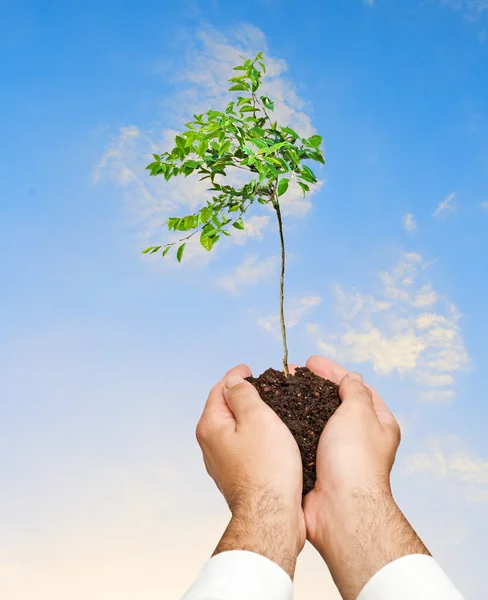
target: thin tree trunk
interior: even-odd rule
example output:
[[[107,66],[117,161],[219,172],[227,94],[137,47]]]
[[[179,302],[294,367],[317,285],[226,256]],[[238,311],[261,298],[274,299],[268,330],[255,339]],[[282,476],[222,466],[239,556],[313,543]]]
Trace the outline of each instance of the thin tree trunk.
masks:
[[[281,248],[281,265],[280,288],[280,320],[283,348],[284,352],[283,357],[283,364],[285,376],[289,377],[288,356],[288,352],[286,330],[284,314],[284,288],[285,266],[285,249],[282,218],[281,214],[280,205],[278,199],[275,197],[273,204],[277,214]]]

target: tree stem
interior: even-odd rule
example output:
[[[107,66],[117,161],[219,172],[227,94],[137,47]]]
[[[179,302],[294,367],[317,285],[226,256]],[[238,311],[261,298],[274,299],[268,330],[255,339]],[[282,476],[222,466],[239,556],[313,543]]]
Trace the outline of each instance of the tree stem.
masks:
[[[273,205],[276,211],[277,215],[280,239],[281,247],[281,264],[280,287],[280,321],[284,355],[283,353],[283,364],[285,376],[289,378],[288,355],[286,328],[284,314],[284,288],[285,266],[285,249],[282,218],[279,202],[275,194]]]

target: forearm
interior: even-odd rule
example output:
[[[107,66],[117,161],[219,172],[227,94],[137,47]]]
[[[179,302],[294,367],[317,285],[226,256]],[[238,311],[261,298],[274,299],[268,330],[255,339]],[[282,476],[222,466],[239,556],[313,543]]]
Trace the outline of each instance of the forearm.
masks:
[[[396,504],[389,490],[379,488],[366,491],[358,490],[343,498],[332,498],[324,497],[320,529],[320,534],[317,539],[311,540],[328,565],[332,576],[344,600],[355,600],[368,581],[384,566],[401,557],[412,554],[431,555]]]
[[[244,550],[264,556],[278,565],[293,579],[297,557],[301,549],[297,544],[298,516],[291,513],[289,509],[284,506],[280,499],[267,492],[259,495],[259,497],[234,510],[233,515],[213,555],[232,550]]]

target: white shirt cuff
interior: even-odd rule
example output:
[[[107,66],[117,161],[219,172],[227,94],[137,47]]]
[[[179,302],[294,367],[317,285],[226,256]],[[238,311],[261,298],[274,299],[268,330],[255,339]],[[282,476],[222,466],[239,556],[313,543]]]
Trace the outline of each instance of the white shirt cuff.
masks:
[[[288,574],[274,562],[261,555],[252,552],[236,550],[221,553],[213,557],[206,563],[192,587],[187,591],[181,600],[292,600],[293,590],[293,584]]]
[[[357,600],[463,600],[462,596],[435,560],[431,556],[415,554],[402,557],[386,565],[371,578],[360,593]]]

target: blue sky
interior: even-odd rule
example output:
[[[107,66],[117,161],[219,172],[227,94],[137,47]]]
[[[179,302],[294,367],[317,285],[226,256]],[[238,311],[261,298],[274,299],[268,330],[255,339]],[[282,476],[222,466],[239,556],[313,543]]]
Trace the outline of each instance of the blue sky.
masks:
[[[182,593],[215,543],[226,518],[225,507],[202,469],[193,431],[209,388],[232,365],[247,361],[255,373],[280,364],[281,350],[276,328],[278,242],[272,216],[262,209],[252,214],[244,232],[207,254],[189,246],[183,265],[141,256],[140,250],[153,241],[164,241],[164,217],[189,211],[205,197],[205,189],[190,181],[168,185],[144,173],[148,153],[163,150],[193,110],[224,106],[226,77],[238,54],[264,51],[272,70],[267,92],[277,100],[277,115],[305,133],[317,130],[324,138],[328,166],[319,170],[320,188],[305,203],[291,190],[284,209],[288,252],[287,302],[291,359],[302,364],[311,353],[324,353],[361,372],[376,386],[401,421],[404,439],[394,475],[397,501],[469,599],[482,600],[488,590],[481,564],[488,527],[488,447],[485,434],[487,414],[483,378],[487,352],[488,160],[488,5],[486,1],[310,2],[303,9],[288,1],[194,1],[152,7],[123,2],[3,2],[0,23],[0,75],[3,83],[0,157],[3,167],[0,231],[0,261],[4,282],[0,303],[0,475],[4,491],[0,500],[0,595],[11,600],[25,600],[42,589],[41,600],[168,598]],[[297,598],[337,597],[329,578],[309,548],[297,574]]]

